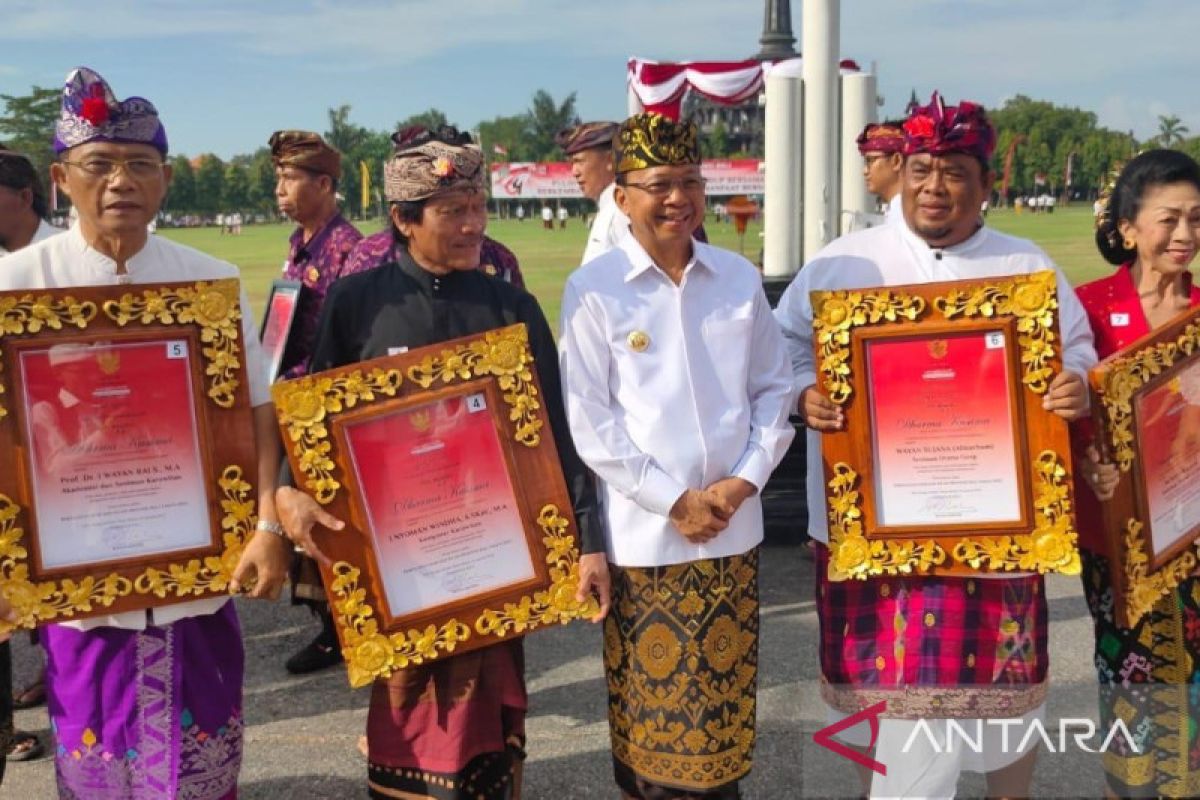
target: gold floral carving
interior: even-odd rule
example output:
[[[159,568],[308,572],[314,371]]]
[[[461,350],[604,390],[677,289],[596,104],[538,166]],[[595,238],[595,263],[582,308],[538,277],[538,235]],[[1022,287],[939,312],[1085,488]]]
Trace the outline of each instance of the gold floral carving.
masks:
[[[116,599],[133,594],[181,598],[202,593],[225,591],[256,519],[250,484],[245,481],[241,467],[229,466],[224,469],[218,483],[225,497],[221,502],[224,515],[221,521],[224,548],[220,555],[190,561],[184,565],[172,565],[167,573],[151,567],[132,579],[113,573],[100,577],[90,576],[80,580],[31,581],[27,562],[28,552],[22,540],[25,530],[18,524],[21,508],[8,497],[0,493],[0,582],[4,587],[4,595],[16,613],[16,623],[0,622],[0,634],[18,627],[32,627],[39,623],[111,606]]]
[[[327,504],[333,500],[341,484],[334,476],[335,464],[330,455],[329,429],[325,422],[327,416],[377,399],[379,395],[394,397],[402,385],[403,378],[399,370],[375,368],[368,371],[356,370],[335,378],[307,376],[295,380],[279,382],[271,387],[278,420],[287,427],[288,437],[300,462],[300,469],[305,477],[305,485],[320,504]]]
[[[62,330],[67,324],[83,330],[95,316],[97,311],[95,303],[88,301],[79,301],[69,295],[57,300],[50,295],[28,295],[0,297],[0,337],[15,335],[36,334],[44,329]],[[0,381],[0,420],[8,413],[3,404],[4,384]],[[0,371],[4,362],[0,359]]]
[[[1125,554],[1123,567],[1128,587],[1125,594],[1125,625],[1133,629],[1141,618],[1150,612],[1155,603],[1175,589],[1183,580],[1191,575],[1198,562],[1197,556],[1200,552],[1200,540],[1194,542],[1192,548],[1184,551],[1172,559],[1160,569],[1150,572],[1150,558],[1144,547],[1142,532],[1144,523],[1132,518],[1126,521],[1124,545]]]
[[[1034,462],[1034,473],[1037,479],[1034,504],[1036,518],[1035,529],[1030,534],[963,537],[948,551],[934,539],[913,540],[868,539],[864,533],[858,474],[845,463],[834,464],[834,477],[829,483],[830,558],[829,575],[831,580],[860,579],[882,575],[927,574],[944,564],[963,566],[991,572],[1014,571],[1057,572],[1072,575],[1080,573],[1080,561],[1076,545],[1077,535],[1072,525],[1069,476],[1059,457],[1051,451],[1043,451]]]
[[[408,378],[427,390],[437,381],[448,384],[454,381],[495,376],[503,399],[510,406],[509,420],[515,424],[515,440],[528,447],[536,447],[540,442],[540,431],[543,424],[537,413],[540,408],[531,368],[534,359],[529,348],[527,329],[522,325],[487,332],[480,338],[440,352],[409,368]]]
[[[1057,351],[1054,327],[1056,311],[1058,307],[1055,274],[1050,270],[1024,275],[1011,276],[999,282],[966,291],[954,290],[934,300],[934,305],[948,320],[958,316],[992,318],[1002,314],[1016,317],[1024,384],[1036,394],[1045,394],[1054,373],[1052,364]]]
[[[1163,342],[1112,361],[1108,370],[1104,373],[1099,393],[1108,423],[1110,451],[1114,460],[1122,471],[1129,472],[1135,457],[1133,429],[1133,396],[1149,381],[1175,364],[1180,357],[1190,355],[1200,347],[1200,324],[1193,323],[1186,326],[1174,342]]]
[[[1080,574],[1081,566],[1071,512],[1071,484],[1066,468],[1057,454],[1048,450],[1039,454],[1032,467],[1036,482],[1034,504],[1035,526],[1031,533],[1012,536],[985,536],[962,540],[953,548],[952,556],[955,561],[991,571],[1035,571],[1039,573],[1054,572],[1070,575]]]
[[[814,331],[819,349],[819,370],[830,399],[835,403],[844,404],[852,394],[850,358],[850,337],[852,329],[863,326],[916,320],[926,309],[925,299],[883,289],[870,294],[859,291],[839,291],[814,292]]]
[[[239,380],[237,375],[240,364],[240,348],[239,344],[241,315],[238,282],[235,278],[198,283],[193,286],[169,289],[145,289],[138,293],[126,293],[117,300],[106,301],[103,305],[103,312],[121,327],[131,323],[196,325],[200,328],[201,350],[206,360],[205,373],[209,380],[207,395],[221,408],[233,407]]]
[[[864,535],[861,504],[860,477],[849,465],[839,462],[833,466],[834,475],[829,484],[830,559],[828,572],[830,580],[861,579],[881,575],[926,573],[945,562],[947,555],[945,549],[931,538],[924,541],[869,539]]]
[[[382,632],[374,610],[366,601],[366,590],[359,585],[360,570],[347,562],[334,563],[331,589],[334,599],[333,605],[343,632],[343,655],[348,665],[351,686],[360,687],[412,665],[419,665],[453,651],[459,643],[467,641],[473,633],[502,637],[510,633],[522,633],[543,625],[594,615],[598,609],[594,598],[580,604],[575,598],[579,577],[574,538],[568,531],[569,524],[555,505],[547,505],[539,512],[538,523],[544,534],[551,583],[549,587],[499,609],[483,611],[472,627],[453,618],[440,627],[431,624],[422,630],[412,629],[389,634]]]

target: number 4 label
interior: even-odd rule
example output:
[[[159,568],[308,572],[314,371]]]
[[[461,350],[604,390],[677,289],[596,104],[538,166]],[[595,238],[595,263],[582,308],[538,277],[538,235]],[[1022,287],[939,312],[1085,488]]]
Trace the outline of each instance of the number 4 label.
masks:
[[[167,343],[167,359],[179,359],[186,358],[187,354],[187,349],[186,342],[182,341],[171,341]]]
[[[474,413],[482,411],[486,409],[486,399],[484,393],[476,393],[467,397],[467,407],[470,413]]]

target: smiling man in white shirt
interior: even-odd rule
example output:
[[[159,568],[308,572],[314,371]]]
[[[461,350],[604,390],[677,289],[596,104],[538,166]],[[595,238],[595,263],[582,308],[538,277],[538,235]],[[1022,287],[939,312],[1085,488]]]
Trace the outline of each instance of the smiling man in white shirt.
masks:
[[[837,239],[807,262],[781,299],[776,313],[788,342],[802,414],[807,422],[809,533],[818,543],[816,599],[821,636],[822,697],[833,722],[885,701],[877,738],[868,743],[861,723],[838,736],[859,749],[875,745],[874,757],[887,771],[879,775],[862,769],[863,791],[873,797],[954,797],[961,769],[987,772],[988,796],[1027,797],[1037,750],[1022,739],[1028,726],[1044,717],[1047,674],[1047,606],[1043,578],[1035,573],[1003,573],[976,578],[912,575],[874,576],[861,580],[829,580],[828,563],[837,557],[829,549],[821,431],[839,430],[846,422],[842,410],[818,390],[810,292],[984,278],[1055,271],[1063,367],[1046,392],[1043,407],[1070,421],[1087,413],[1086,373],[1097,360],[1085,312],[1063,274],[1034,243],[992,231],[980,220],[980,205],[995,177],[989,166],[997,136],[982,107],[967,101],[948,106],[936,92],[929,105],[915,109],[903,126],[905,137],[900,219]],[[1009,747],[1008,727],[988,725],[978,752],[945,744],[950,721],[966,730],[983,730],[985,719],[1018,727]],[[921,719],[943,739],[910,736]]]
[[[570,427],[579,455],[599,475],[614,598],[604,634],[611,738],[617,783],[626,797],[737,797],[738,781],[750,771],[754,739],[758,629],[757,556],[764,529],[759,493],[794,436],[788,417],[793,391],[784,345],[763,292],[758,271],[744,258],[693,240],[705,209],[695,125],[641,113],[623,122],[614,141],[615,203],[630,220],[630,230],[612,250],[581,267],[568,279],[562,307],[561,364]]]
[[[235,795],[242,754],[242,711],[243,647],[237,615],[230,597],[216,597],[44,626],[41,630],[47,657],[47,704],[57,744],[55,765],[60,797],[188,797],[211,800]],[[67,76],[54,142],[59,158],[50,173],[78,211],[79,220],[70,230],[6,257],[0,267],[0,290],[14,290],[160,283],[238,277],[235,266],[146,232],[165,196],[170,176],[166,134],[153,104],[140,97],[117,101],[105,80],[90,69],[78,68]],[[274,598],[285,580],[290,549],[276,520],[272,495],[281,454],[273,411],[260,365],[261,351],[243,290],[242,332],[258,454],[258,530],[248,541],[231,579],[231,591],[247,590],[250,597]],[[0,454],[13,464],[12,452]]]

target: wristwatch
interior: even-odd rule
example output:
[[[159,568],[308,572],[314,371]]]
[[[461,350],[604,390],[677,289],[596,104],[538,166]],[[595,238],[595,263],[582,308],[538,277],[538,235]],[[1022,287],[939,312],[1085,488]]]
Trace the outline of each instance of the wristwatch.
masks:
[[[257,522],[255,528],[258,531],[264,531],[272,533],[282,538],[287,539],[284,527],[278,522],[273,522],[260,518]]]

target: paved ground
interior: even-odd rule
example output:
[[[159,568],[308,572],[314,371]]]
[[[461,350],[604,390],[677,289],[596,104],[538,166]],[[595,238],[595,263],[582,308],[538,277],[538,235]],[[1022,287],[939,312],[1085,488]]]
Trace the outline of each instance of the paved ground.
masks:
[[[288,676],[282,666],[286,656],[304,644],[313,633],[305,613],[286,604],[241,603],[248,648],[246,702],[247,738],[241,790],[243,800],[352,798],[365,797],[365,764],[354,745],[365,724],[368,691],[350,691],[343,672],[335,669],[302,680]],[[849,763],[813,743],[812,732],[826,724],[817,689],[816,622],[812,599],[813,568],[796,547],[771,546],[763,552],[761,581],[763,596],[758,738],[754,771],[744,787],[747,798],[818,798],[850,796],[856,792],[856,779]],[[534,800],[616,797],[611,778],[598,628],[580,624],[531,636],[526,644],[531,708],[525,797]],[[1096,719],[1089,619],[1076,578],[1053,578],[1049,581],[1052,681],[1047,728],[1053,733],[1061,717]],[[1035,797],[1098,797],[1102,794],[1097,757],[1082,752],[1041,754],[1033,787]],[[9,766],[2,794],[5,798],[40,799],[54,797],[52,763],[46,760]],[[48,735],[44,708],[18,712],[17,726]],[[18,686],[32,673],[32,658],[26,639],[15,645]],[[981,796],[982,776],[967,774],[960,783],[960,797]]]

